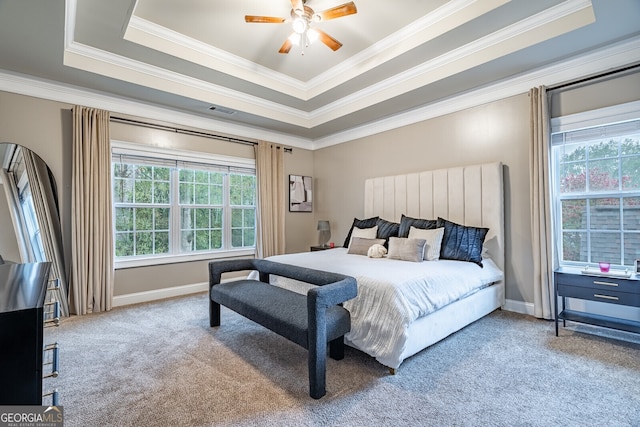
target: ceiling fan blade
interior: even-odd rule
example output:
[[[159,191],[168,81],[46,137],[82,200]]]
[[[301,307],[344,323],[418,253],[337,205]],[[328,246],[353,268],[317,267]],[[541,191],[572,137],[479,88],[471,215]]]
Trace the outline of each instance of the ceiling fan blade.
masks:
[[[357,8],[353,2],[349,2],[342,5],[331,8],[324,11],[318,12],[316,14],[322,21],[329,20],[357,13]]]
[[[281,47],[279,51],[279,53],[283,54],[287,54],[291,50],[293,43],[289,40],[291,39],[287,38]]]
[[[304,7],[303,0],[291,0],[292,9],[295,11],[300,11],[295,13],[299,15],[304,14]]]
[[[324,42],[323,43],[334,51],[338,50],[341,46],[342,48],[342,43],[337,40],[323,31],[316,28],[315,31],[318,33],[320,41]]]
[[[250,23],[282,23],[287,19],[280,17],[257,16],[250,15],[246,15],[245,18],[245,22]]]

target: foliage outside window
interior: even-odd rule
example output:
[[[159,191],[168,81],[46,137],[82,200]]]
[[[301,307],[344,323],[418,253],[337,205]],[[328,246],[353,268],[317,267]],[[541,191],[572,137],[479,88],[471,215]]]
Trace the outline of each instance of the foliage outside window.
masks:
[[[113,181],[114,227],[116,261],[130,259],[222,252],[231,250],[255,248],[256,177],[253,170],[236,168],[223,165],[198,163],[113,154]]]
[[[552,134],[552,150],[556,220],[556,233],[559,249],[560,265],[608,262],[614,265],[633,266],[635,259],[640,258],[640,120],[625,122]]]

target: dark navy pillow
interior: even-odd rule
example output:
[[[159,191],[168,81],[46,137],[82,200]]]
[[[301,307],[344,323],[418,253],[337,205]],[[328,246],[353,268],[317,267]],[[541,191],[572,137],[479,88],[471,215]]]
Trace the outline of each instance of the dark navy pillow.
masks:
[[[465,226],[443,219],[439,217],[437,221],[437,227],[444,227],[444,233],[441,248],[440,259],[446,259],[473,262],[482,267],[482,250],[484,240],[489,229],[485,228]]]
[[[378,227],[377,234],[377,239],[385,239],[384,247],[388,248],[389,237],[398,237],[399,230],[400,224],[382,219],[378,219],[376,223]]]
[[[411,226],[421,229],[433,229],[437,228],[437,220],[423,219],[414,218],[406,216],[402,213],[398,236],[402,238],[403,237],[408,237]]]
[[[370,228],[375,227],[379,218],[378,216],[369,218],[360,220],[361,219],[354,218],[353,223],[348,233],[344,243],[342,247],[348,248],[350,242],[353,229],[355,227],[362,229]]]

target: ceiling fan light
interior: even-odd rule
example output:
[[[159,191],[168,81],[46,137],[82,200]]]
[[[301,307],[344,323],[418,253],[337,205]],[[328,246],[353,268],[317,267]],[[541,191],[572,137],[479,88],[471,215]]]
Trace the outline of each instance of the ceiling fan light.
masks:
[[[291,43],[296,46],[298,46],[300,45],[301,35],[297,33],[293,32],[288,38]]]
[[[305,19],[300,17],[293,19],[293,23],[292,26],[294,31],[298,34],[303,34],[307,29],[307,23]]]
[[[319,33],[315,30],[311,28],[307,31],[307,36],[309,44],[311,44],[318,40],[319,36]]]

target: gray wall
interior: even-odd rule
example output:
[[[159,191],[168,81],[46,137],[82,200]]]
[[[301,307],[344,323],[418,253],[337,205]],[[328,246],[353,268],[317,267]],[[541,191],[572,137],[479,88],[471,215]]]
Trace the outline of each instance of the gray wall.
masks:
[[[507,265],[506,269],[507,299],[529,303],[533,301],[529,214],[528,94],[516,96],[313,152],[297,148],[285,156],[285,173],[314,176],[314,208],[312,213],[286,213],[286,253],[306,251],[317,242],[316,220],[327,219],[331,221],[332,241],[341,246],[353,218],[363,216],[363,187],[365,178],[487,162],[500,161],[505,164],[505,213]],[[66,258],[70,260],[71,152],[71,105],[4,92],[0,92],[0,141],[17,143],[32,149],[46,161],[52,170],[58,184]],[[640,99],[640,72],[625,77],[555,92],[552,98],[552,115],[558,116]],[[125,269],[116,271],[115,296],[207,281],[205,260],[196,262]],[[237,156],[254,157],[251,147],[214,140],[114,123],[111,129],[112,138],[154,146],[205,151]]]
[[[66,263],[71,259],[71,218],[72,124],[71,105],[0,91],[0,142],[16,143],[29,148],[45,160],[51,169],[57,182]],[[118,269],[115,274],[114,296],[122,295],[208,281],[207,261],[191,262],[125,269]],[[136,126],[112,123],[110,130],[113,139],[159,147],[208,152],[241,157],[254,158],[253,148],[249,146]],[[287,213],[286,252],[306,251],[313,242],[315,232],[314,217],[312,213]],[[293,152],[285,155],[285,174],[313,175],[313,151],[295,148]]]
[[[506,298],[521,301],[533,301],[530,232],[528,157],[528,115],[529,107],[527,93],[499,101],[436,118],[362,139],[316,151],[314,158],[318,187],[316,192],[321,208],[318,214],[326,216],[331,222],[334,241],[342,243],[354,217],[362,218],[363,210],[364,180],[368,178],[457,166],[499,161],[504,164],[506,249]]]

